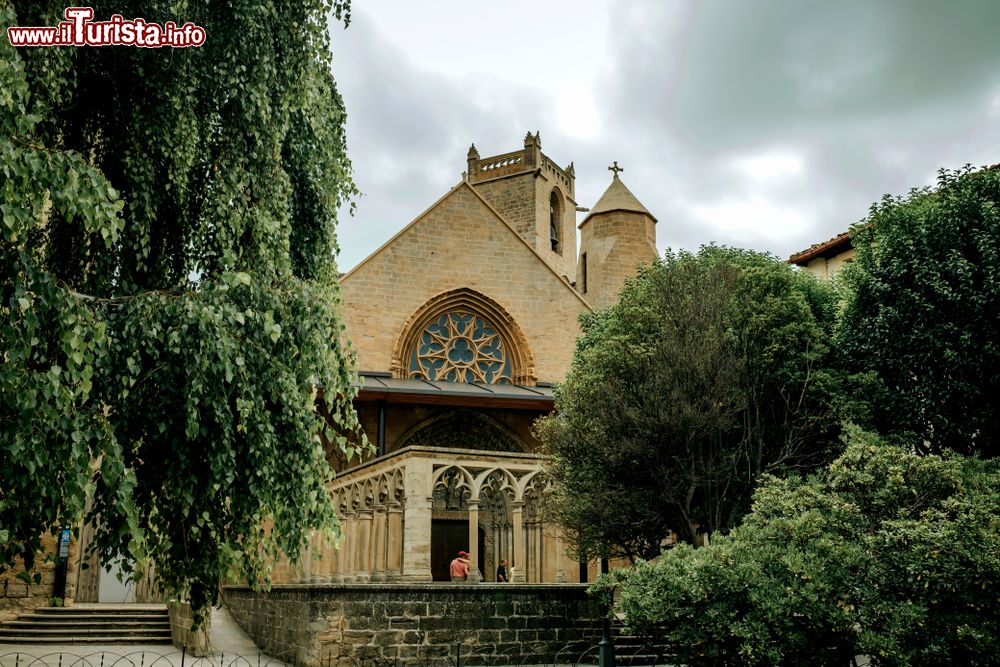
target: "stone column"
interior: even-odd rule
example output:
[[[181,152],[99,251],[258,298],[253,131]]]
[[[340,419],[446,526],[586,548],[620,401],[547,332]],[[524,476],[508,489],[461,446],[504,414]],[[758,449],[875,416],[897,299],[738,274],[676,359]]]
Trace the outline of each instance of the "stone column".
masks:
[[[522,515],[522,525],[524,536],[524,551],[525,555],[524,562],[524,579],[526,583],[532,582],[531,572],[534,561],[534,552],[533,547],[534,543],[533,526],[532,522],[525,522]]]
[[[340,540],[334,542],[331,547],[333,550],[332,559],[333,563],[332,568],[332,576],[331,580],[335,583],[344,583],[344,571],[345,531],[346,527],[344,517],[340,517]]]
[[[320,578],[323,583],[328,583],[332,581],[334,564],[334,552],[332,544],[332,540],[325,534],[321,536],[322,556],[320,563]]]
[[[402,522],[403,512],[400,502],[392,501],[388,504],[387,513],[387,568],[386,579],[391,582],[396,580],[401,576],[403,544]]]
[[[357,558],[356,581],[361,582],[366,582],[370,581],[371,566],[371,532],[373,517],[372,509],[363,509],[358,512],[357,551]]]
[[[536,576],[535,581],[540,583],[544,581],[544,567],[545,563],[544,544],[544,537],[541,521],[537,521],[534,525],[535,541],[535,547],[534,556]]]
[[[377,582],[385,581],[386,577],[386,509],[385,505],[376,505],[374,510],[372,543],[373,547],[373,558],[372,575],[371,580]]]
[[[514,568],[513,583],[523,583],[526,581],[525,576],[525,570],[527,563],[527,555],[524,542],[523,521],[522,523],[524,503],[523,501],[514,501],[512,511],[513,519],[513,549],[512,564]]]
[[[403,514],[403,552],[401,581],[432,581],[430,550],[432,511],[432,493],[431,484],[433,470],[431,460],[414,458],[407,460],[404,475],[405,500]]]
[[[540,583],[544,581],[544,568],[545,564],[544,551],[544,538],[541,523],[535,523],[536,542],[535,557],[534,557],[536,576],[536,581]]]
[[[314,532],[306,552],[304,573],[306,576],[305,582],[315,584],[322,582],[322,552],[321,535]]]
[[[343,582],[348,583],[354,582],[356,578],[356,550],[357,546],[356,531],[356,514],[352,511],[345,513],[344,522],[344,537],[341,544],[343,571]]]
[[[468,515],[469,555],[470,565],[469,572],[467,576],[467,583],[478,583],[482,580],[478,566],[480,554],[478,552],[478,523],[479,503],[471,500],[468,504]]]
[[[295,578],[295,583],[310,583],[311,562],[313,551],[313,544],[314,536],[311,536],[309,541],[305,547],[300,551],[300,559]]]
[[[556,563],[555,583],[565,583],[568,581],[566,573],[568,568],[567,563],[572,563],[566,555],[566,545],[562,537],[561,530],[557,527],[552,527],[552,535],[554,546],[553,562]]]
[[[525,563],[525,582],[536,582],[535,576],[536,570],[537,553],[536,534],[534,522],[528,522],[525,526],[525,551],[527,557]]]

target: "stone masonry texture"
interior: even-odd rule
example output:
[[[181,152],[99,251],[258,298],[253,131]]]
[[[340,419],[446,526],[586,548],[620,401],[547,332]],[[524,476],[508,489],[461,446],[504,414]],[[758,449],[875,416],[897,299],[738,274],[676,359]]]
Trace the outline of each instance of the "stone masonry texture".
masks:
[[[40,583],[27,584],[16,576],[24,570],[19,560],[14,566],[0,575],[0,621],[10,620],[21,614],[49,604],[53,592],[56,564],[51,558],[39,557],[36,561],[36,571],[41,577]],[[79,565],[77,539],[73,537],[70,543],[70,561],[67,568],[66,602],[71,603],[74,596]],[[42,550],[45,555],[52,556],[57,552],[56,536],[46,532],[42,537]]]
[[[435,296],[459,286],[470,288],[495,301],[507,311],[523,332],[534,361],[534,376],[541,381],[561,381],[571,364],[574,340],[579,331],[578,316],[588,308],[568,284],[532,252],[511,228],[491,212],[466,184],[451,192],[386,246],[343,277],[341,283],[346,333],[356,349],[359,370],[390,370],[393,349],[411,315]]]
[[[225,600],[235,620],[266,653],[305,667],[376,665],[428,665],[434,667],[461,665],[503,665],[572,663],[584,651],[598,643],[600,635],[600,606],[586,594],[586,585],[448,584],[405,585],[401,584],[363,585],[279,585],[264,593],[256,593],[245,587],[225,587]]]

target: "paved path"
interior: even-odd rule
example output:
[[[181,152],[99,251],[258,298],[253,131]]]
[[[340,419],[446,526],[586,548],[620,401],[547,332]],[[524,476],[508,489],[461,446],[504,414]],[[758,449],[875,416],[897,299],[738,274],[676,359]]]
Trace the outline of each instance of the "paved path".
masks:
[[[180,667],[210,667],[281,667],[286,664],[259,652],[257,647],[235,622],[227,609],[212,608],[211,626],[212,655],[202,658],[182,655],[182,651],[169,645],[94,645],[84,644],[48,645],[0,644],[0,667]]]

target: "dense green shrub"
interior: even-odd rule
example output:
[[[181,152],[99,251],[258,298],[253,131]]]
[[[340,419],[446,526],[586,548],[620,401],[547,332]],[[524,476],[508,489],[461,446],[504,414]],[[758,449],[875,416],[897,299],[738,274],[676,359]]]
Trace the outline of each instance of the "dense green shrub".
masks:
[[[873,403],[879,432],[890,434],[916,433],[915,444],[920,451],[935,453],[947,448],[988,457],[1000,455],[1000,340],[1000,166],[981,170],[941,171],[936,188],[915,190],[903,198],[888,197],[872,207],[869,217],[853,231],[852,239],[857,257],[844,273],[848,298],[837,340],[849,364],[858,370],[875,371],[882,382],[882,396]]]
[[[625,285],[615,306],[584,316],[571,371],[557,391],[557,412],[539,421],[536,430],[553,457],[550,468],[555,490],[546,503],[551,517],[570,530],[579,554],[649,558],[659,553],[661,540],[672,530],[682,541],[697,543],[696,529],[704,533],[730,530],[747,511],[759,475],[782,474],[789,469],[812,469],[829,462],[839,449],[840,424],[847,409],[845,375],[832,368],[828,342],[836,309],[833,289],[810,275],[795,272],[785,263],[762,253],[709,246],[696,253],[667,253]]]
[[[601,592],[619,586],[619,607],[634,628],[657,635],[679,654],[677,662],[694,665],[731,664],[848,664],[852,655],[867,654],[879,665],[997,664],[1000,647],[1000,463],[951,453],[941,456],[918,456],[880,441],[878,437],[852,429],[846,451],[827,470],[806,479],[768,479],[754,495],[753,509],[741,526],[702,550],[680,545],[653,563],[641,563],[632,571],[619,571],[594,586]]]

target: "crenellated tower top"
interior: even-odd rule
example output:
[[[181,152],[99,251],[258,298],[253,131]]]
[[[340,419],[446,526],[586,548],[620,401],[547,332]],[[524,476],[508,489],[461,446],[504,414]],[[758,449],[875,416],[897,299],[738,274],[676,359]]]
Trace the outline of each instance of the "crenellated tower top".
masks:
[[[473,143],[467,154],[467,181],[505,217],[525,240],[562,275],[572,280],[576,272],[575,175],[572,163],[563,169],[542,152],[540,132],[525,134],[522,149],[482,158]]]

